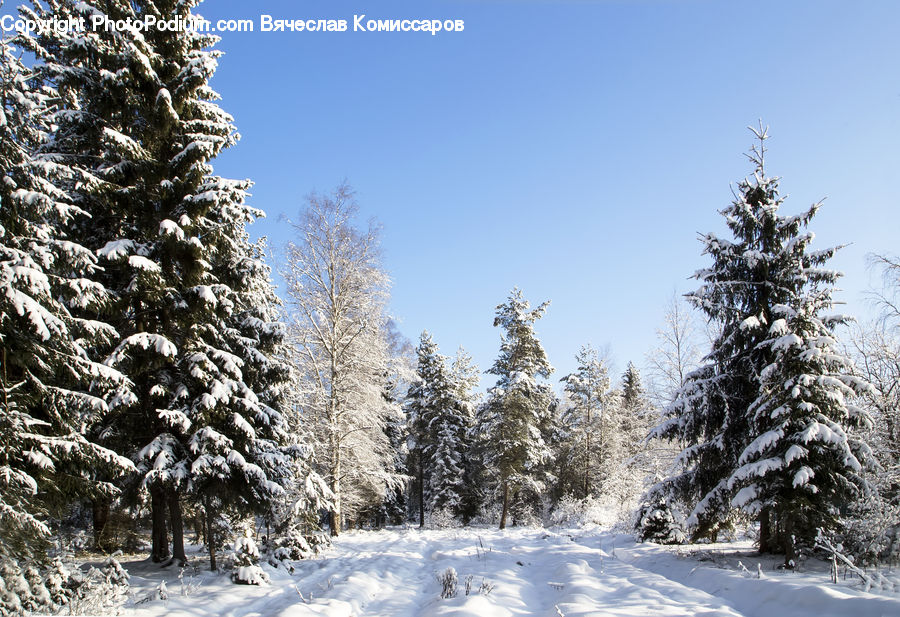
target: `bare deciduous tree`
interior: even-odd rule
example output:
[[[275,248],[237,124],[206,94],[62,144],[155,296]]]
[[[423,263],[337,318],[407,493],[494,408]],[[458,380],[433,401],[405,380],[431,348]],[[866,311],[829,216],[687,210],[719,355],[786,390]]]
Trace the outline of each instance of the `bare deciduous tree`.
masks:
[[[392,453],[384,431],[388,411],[381,395],[386,381],[389,354],[386,334],[389,279],[380,264],[379,229],[373,223],[363,232],[354,225],[358,207],[348,186],[342,184],[330,195],[311,194],[307,199],[307,207],[299,222],[293,224],[298,239],[288,244],[283,274],[294,317],[293,331],[299,354],[306,393],[305,418],[318,440],[317,455],[322,471],[334,496],[329,523],[332,536],[340,533],[343,517],[355,515],[362,506],[380,500],[387,488],[397,482],[390,469]]]

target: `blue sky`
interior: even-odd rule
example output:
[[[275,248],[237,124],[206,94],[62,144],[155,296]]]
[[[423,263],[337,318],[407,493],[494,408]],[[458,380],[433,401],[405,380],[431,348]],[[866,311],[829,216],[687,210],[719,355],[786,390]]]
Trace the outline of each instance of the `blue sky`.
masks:
[[[517,284],[534,303],[551,298],[552,306],[537,328],[559,376],[573,369],[573,356],[581,344],[608,345],[618,373],[630,359],[642,365],[670,294],[694,289],[690,274],[707,263],[696,234],[725,229],[718,211],[731,200],[731,185],[752,170],[743,154],[753,141],[746,127],[761,118],[771,129],[767,170],[783,178],[787,214],[828,197],[812,226],[819,246],[850,243],[833,262],[847,273],[840,296],[856,315],[867,310],[862,293],[878,279],[864,267],[867,252],[897,252],[900,218],[895,180],[900,169],[900,36],[900,2],[523,1],[241,2],[220,0],[200,6],[206,18],[310,18],[433,18],[466,20],[463,33],[226,33],[219,47],[226,53],[214,82],[244,139],[216,162],[217,174],[254,179],[253,203],[269,213],[252,231],[279,246],[289,239],[281,216],[295,217],[310,190],[329,191],[345,178],[356,190],[362,213],[383,223],[384,262],[393,279],[392,310],[411,340],[427,327],[446,354],[463,344],[486,370],[498,351],[499,334],[492,326],[493,310]]]

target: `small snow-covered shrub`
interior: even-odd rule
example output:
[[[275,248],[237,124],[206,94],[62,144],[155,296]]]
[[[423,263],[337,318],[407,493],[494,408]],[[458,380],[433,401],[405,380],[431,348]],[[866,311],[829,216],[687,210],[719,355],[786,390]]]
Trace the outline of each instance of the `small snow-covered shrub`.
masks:
[[[686,536],[676,514],[666,502],[658,500],[642,506],[639,511],[636,531],[640,541],[649,541],[661,544],[683,544],[686,540]]]
[[[443,529],[456,528],[460,526],[460,522],[452,513],[449,509],[441,508],[430,512],[427,519],[429,528],[434,529]]]
[[[620,520],[619,506],[610,499],[589,497],[585,499],[578,499],[567,495],[560,500],[549,516],[551,525],[575,527],[591,524],[610,528]]]
[[[237,538],[234,544],[232,579],[235,583],[256,585],[269,584],[269,578],[259,565],[259,551],[249,529],[245,534]]]
[[[835,534],[836,539],[843,547],[845,554],[852,556],[855,562],[863,566],[900,563],[900,504],[894,503],[880,495],[874,494],[860,499],[850,507],[841,530]]]
[[[71,573],[59,557],[55,557],[45,575],[45,584],[53,604],[59,606],[63,606],[67,604],[72,595],[72,591],[67,585],[71,577]]]
[[[71,589],[72,594],[68,604],[67,613],[74,615],[82,615],[101,614],[106,615],[117,614],[127,598],[129,591],[129,576],[119,563],[114,557],[109,557],[100,570],[92,566],[85,574],[78,570],[73,571],[66,586]]]
[[[458,576],[456,571],[453,567],[449,567],[438,576],[438,580],[442,588],[440,597],[443,599],[457,596]]]
[[[304,533],[298,525],[292,525],[282,534],[276,536],[270,540],[267,554],[269,563],[275,567],[284,566],[289,570],[294,571],[288,562],[300,560],[309,558],[319,553],[330,545],[330,539],[328,535],[322,532]]]
[[[0,565],[0,615],[14,615],[23,613],[26,606],[30,601],[32,594],[20,568],[14,559]]]

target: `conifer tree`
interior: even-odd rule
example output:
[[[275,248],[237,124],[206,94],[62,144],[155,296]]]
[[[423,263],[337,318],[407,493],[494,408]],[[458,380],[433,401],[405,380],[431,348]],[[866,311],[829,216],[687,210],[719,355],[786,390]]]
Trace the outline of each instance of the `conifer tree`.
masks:
[[[4,565],[0,578],[0,611],[51,610],[58,603],[46,588],[40,569],[47,565],[48,515],[56,515],[73,501],[87,497],[110,497],[118,492],[110,482],[92,482],[93,469],[104,469],[111,478],[133,465],[92,441],[83,429],[110,411],[104,397],[121,392],[126,380],[119,372],[89,358],[90,345],[116,333],[101,323],[75,318],[73,310],[100,307],[107,297],[91,279],[96,267],[96,257],[68,234],[73,221],[85,216],[61,187],[74,177],[90,182],[65,165],[34,155],[48,130],[48,99],[53,95],[18,58],[19,53],[5,37],[0,40],[0,306],[0,560]]]
[[[257,258],[251,256],[244,225],[262,213],[244,204],[249,183],[214,176],[210,161],[239,139],[230,117],[215,102],[219,97],[208,85],[217,65],[216,37],[189,29],[178,31],[97,28],[85,32],[49,30],[30,41],[44,79],[58,86],[61,104],[52,119],[56,128],[41,150],[44,155],[90,174],[96,182],[71,182],[68,187],[76,205],[92,216],[77,232],[87,247],[100,256],[103,269],[95,277],[112,299],[101,317],[119,333],[109,346],[106,363],[124,372],[133,385],[130,399],[117,398],[116,413],[97,429],[104,440],[140,462],[139,486],[149,491],[153,525],[152,558],[158,562],[168,557],[167,514],[174,536],[174,558],[184,561],[180,500],[204,483],[189,464],[212,456],[218,479],[238,473],[259,487],[278,480],[250,466],[258,446],[255,430],[279,432],[278,414],[260,402],[252,370],[245,381],[242,369],[265,347],[256,320],[236,321],[246,314]],[[54,0],[26,11],[32,17],[136,19],[151,15],[161,21],[177,18],[189,23],[198,2],[169,0],[93,1]],[[237,426],[239,434],[223,435],[222,428]]]
[[[622,412],[622,430],[625,441],[625,449],[628,457],[634,456],[642,449],[641,445],[652,426],[654,418],[651,417],[651,406],[642,382],[640,373],[633,363],[629,362],[622,377],[622,396],[621,400]]]
[[[562,379],[569,404],[563,412],[561,420],[565,431],[563,455],[565,459],[563,466],[568,473],[562,474],[562,478],[573,477],[571,489],[575,496],[582,499],[592,495],[598,489],[599,471],[602,458],[608,454],[602,450],[602,434],[601,423],[610,382],[606,366],[592,347],[588,345],[582,347],[576,355],[577,369]],[[564,488],[562,492],[570,492]]]
[[[479,403],[479,395],[476,391],[480,380],[479,371],[472,358],[463,348],[459,347],[450,367],[450,378],[454,405],[460,424],[464,429],[459,438],[459,450],[462,458],[463,476],[460,495],[460,503],[457,511],[464,525],[476,517],[482,505],[483,499],[482,479],[484,468],[483,463],[477,455],[476,413]]]
[[[749,156],[754,166],[753,176],[739,183],[735,201],[722,212],[735,239],[727,240],[708,233],[703,239],[705,253],[712,257],[713,265],[695,274],[703,285],[687,297],[720,328],[705,364],[689,375],[675,402],[666,410],[667,419],[653,431],[655,436],[679,440],[687,446],[680,456],[683,471],[655,488],[651,495],[656,502],[677,497],[693,507],[687,522],[695,529],[694,536],[714,537],[721,526],[727,525],[733,506],[738,504],[759,515],[761,525],[760,548],[764,551],[772,550],[771,508],[777,503],[770,495],[759,501],[751,499],[749,485],[736,502],[732,501],[750,469],[746,468],[737,478],[733,475],[773,443],[754,442],[774,419],[764,420],[756,413],[762,408],[772,412],[780,407],[763,401],[769,396],[779,398],[785,393],[775,393],[775,381],[785,384],[799,378],[803,370],[818,371],[833,394],[842,396],[859,387],[824,375],[825,367],[835,368],[841,362],[815,360],[817,345],[828,347],[822,326],[811,325],[830,297],[828,290],[838,275],[822,267],[837,249],[807,250],[813,234],[803,231],[818,209],[819,203],[797,216],[781,216],[778,211],[783,201],[778,192],[778,179],[766,175],[764,165],[766,131],[752,129],[759,142]],[[800,345],[805,345],[807,367],[801,368],[791,356]],[[822,412],[836,423],[846,408],[839,406]],[[802,343],[783,348],[790,327]],[[793,315],[802,316],[792,326],[785,318]],[[763,475],[762,466],[752,474]],[[818,345],[810,340],[819,336]],[[819,362],[817,369],[808,364]]]
[[[547,378],[554,371],[534,330],[534,323],[544,314],[549,303],[544,303],[533,309],[520,290],[515,287],[505,303],[497,306],[494,326],[502,328],[500,355],[488,372],[499,377],[496,385],[488,390],[488,396],[481,418],[481,430],[490,446],[485,461],[496,476],[502,500],[500,529],[505,528],[511,503],[520,491],[540,494],[544,486],[545,465],[551,454],[547,441],[549,434],[555,398],[548,384],[540,382],[538,378]]]
[[[410,389],[407,407],[419,475],[420,524],[424,524],[424,513],[445,510],[456,517],[471,516],[473,495],[469,494],[466,484],[467,472],[465,460],[468,453],[470,434],[473,422],[472,388],[473,379],[471,361],[465,354],[458,355],[452,366],[446,357],[438,353],[438,346],[426,330],[421,336],[418,349],[417,379]]]
[[[820,270],[809,260],[806,247],[811,235],[792,244],[789,250],[795,254],[798,277],[812,276],[813,289],[805,290],[788,305],[775,305],[766,343],[773,351],[772,363],[760,374],[760,394],[750,407],[752,440],[740,455],[738,468],[729,477],[729,490],[738,489],[732,503],[751,515],[769,518],[762,522],[762,529],[772,535],[760,542],[785,552],[785,566],[796,566],[797,543],[812,546],[819,532],[833,532],[840,526],[840,509],[864,493],[863,465],[871,462],[872,453],[854,430],[866,422],[867,414],[851,402],[872,391],[871,386],[856,376],[852,362],[838,347],[832,330],[847,319],[822,313],[832,308],[832,285],[837,273]]]

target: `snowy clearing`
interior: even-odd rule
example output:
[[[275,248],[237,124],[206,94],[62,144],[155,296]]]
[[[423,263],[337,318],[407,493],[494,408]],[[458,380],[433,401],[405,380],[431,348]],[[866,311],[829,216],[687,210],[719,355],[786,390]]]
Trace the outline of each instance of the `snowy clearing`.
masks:
[[[124,563],[132,575],[133,598],[126,613],[138,616],[280,617],[447,616],[462,617],[561,616],[694,615],[714,616],[883,617],[900,615],[900,597],[892,594],[876,595],[853,589],[850,582],[832,585],[822,563],[808,563],[809,573],[786,573],[773,568],[778,559],[754,559],[750,544],[706,545],[692,553],[684,548],[635,543],[630,537],[592,529],[546,529],[518,528],[505,531],[471,528],[433,531],[401,529],[344,533],[321,557],[297,563],[294,575],[264,565],[272,583],[261,587],[232,584],[228,574],[197,571],[180,582],[174,569],[162,570],[146,561]],[[456,597],[442,598],[438,575],[453,567],[458,577]],[[169,599],[159,600],[158,588],[164,579]],[[196,567],[202,566],[200,553],[194,555]],[[764,577],[756,578],[758,563]],[[749,573],[737,565],[741,558]]]

